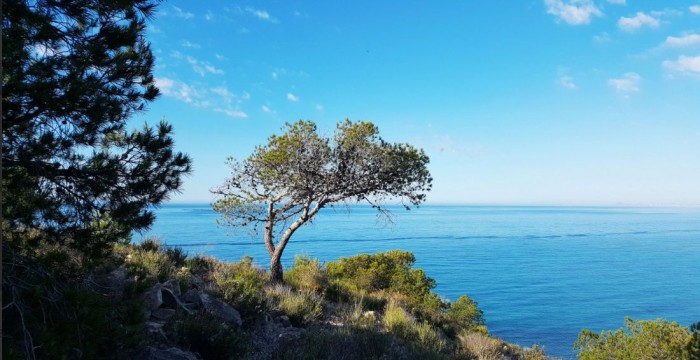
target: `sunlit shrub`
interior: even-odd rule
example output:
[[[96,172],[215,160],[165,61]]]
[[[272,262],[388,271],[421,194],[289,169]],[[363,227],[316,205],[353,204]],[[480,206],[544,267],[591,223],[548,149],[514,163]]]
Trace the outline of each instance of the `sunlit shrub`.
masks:
[[[266,293],[271,299],[276,307],[288,316],[293,325],[297,326],[307,324],[319,319],[323,314],[322,301],[322,297],[316,293],[308,290],[303,290],[295,291],[287,286],[279,284],[266,289]]]
[[[662,319],[652,320],[636,320],[625,318],[625,329],[619,329],[615,331],[603,331],[598,334],[585,329],[580,333],[574,347],[579,353],[579,358],[585,360],[612,359],[666,359],[670,360],[683,358],[683,349],[691,338],[687,328],[681,326],[674,322],[670,322]]]
[[[473,331],[482,328],[485,330],[484,326],[485,322],[483,315],[483,311],[478,308],[478,304],[466,295],[461,295],[455,302],[450,303],[442,318],[443,327],[449,336],[453,337],[463,330],[469,330]]]
[[[319,264],[319,260],[317,258],[313,259],[307,256],[296,256],[293,267],[284,273],[284,279],[286,283],[297,289],[303,290],[307,290],[315,292],[322,292],[327,286],[327,275],[325,269]]]
[[[261,269],[254,266],[250,257],[243,257],[239,263],[217,263],[213,272],[212,277],[214,285],[214,291],[218,294],[226,301],[235,305],[237,309],[245,313],[251,314],[263,310],[266,306],[265,298],[262,292],[262,288],[267,281],[268,275]]]

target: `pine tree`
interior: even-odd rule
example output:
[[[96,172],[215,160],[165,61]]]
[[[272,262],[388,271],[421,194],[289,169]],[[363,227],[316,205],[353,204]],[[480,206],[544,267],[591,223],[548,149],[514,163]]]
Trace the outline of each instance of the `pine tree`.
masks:
[[[154,14],[156,0],[107,1],[103,0],[31,1],[3,0],[2,171],[3,235],[16,249],[31,250],[42,244],[59,244],[96,259],[115,242],[129,237],[132,231],[147,229],[155,219],[150,207],[166,200],[169,194],[180,189],[182,176],[190,171],[190,158],[173,150],[172,127],[163,121],[156,127],[145,126],[140,130],[127,130],[127,120],[159,95],[152,72],[155,59],[145,37],[146,22]]]

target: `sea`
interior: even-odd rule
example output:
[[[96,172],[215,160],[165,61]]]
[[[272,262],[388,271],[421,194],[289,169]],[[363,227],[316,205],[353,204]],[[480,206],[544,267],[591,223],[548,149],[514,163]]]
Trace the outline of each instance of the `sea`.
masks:
[[[328,261],[363,253],[374,253],[397,249],[412,251],[417,259],[415,264],[438,282],[434,291],[444,298],[454,300],[464,293],[475,300],[483,311],[489,332],[507,341],[527,347],[537,344],[543,346],[548,355],[568,359],[577,356],[572,346],[583,328],[597,331],[622,328],[626,316],[636,319],[669,319],[685,326],[700,321],[700,208],[492,206],[423,205],[408,211],[399,206],[389,208],[393,215],[389,222],[370,207],[356,206],[323,209],[310,224],[305,225],[295,233],[284,253],[283,264],[290,267],[295,255],[302,254]],[[149,232],[135,235],[135,242],[147,236],[156,236],[167,245],[181,247],[191,255],[203,254],[234,262],[246,254],[252,256],[257,264],[266,268],[269,261],[260,234],[256,235],[247,230],[222,227],[215,222],[218,216],[207,204],[172,204],[156,209],[157,220]]]

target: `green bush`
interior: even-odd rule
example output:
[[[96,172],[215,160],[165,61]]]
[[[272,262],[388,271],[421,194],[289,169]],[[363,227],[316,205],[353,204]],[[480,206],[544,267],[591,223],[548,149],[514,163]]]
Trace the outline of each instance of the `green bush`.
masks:
[[[377,305],[384,305],[388,299],[399,302],[413,313],[422,318],[431,319],[438,318],[443,308],[443,304],[439,297],[430,291],[435,287],[435,281],[427,276],[422,269],[411,269],[416,260],[412,253],[397,250],[393,250],[385,253],[365,254],[340,259],[334,262],[330,262],[326,265],[332,294],[339,298],[355,298],[364,297],[366,302],[370,305],[373,297],[378,300]]]
[[[474,330],[478,328],[483,328],[485,321],[483,315],[483,311],[478,308],[478,304],[466,295],[462,295],[454,302],[449,304],[449,306],[445,312],[442,319],[443,328],[449,336],[454,338],[461,330]]]
[[[159,282],[166,281],[174,275],[175,264],[171,258],[165,253],[159,250],[151,250],[150,246],[145,248],[141,247],[134,248],[128,255],[126,261],[126,267],[130,275],[136,276],[140,279],[145,279],[151,276],[156,277]]]
[[[319,264],[319,260],[317,258],[311,259],[310,257],[302,255],[303,256],[296,256],[293,267],[285,272],[284,277],[285,282],[297,289],[303,290],[307,290],[315,292],[322,292],[327,286],[327,275],[325,269]]]
[[[663,319],[651,320],[636,320],[625,318],[625,329],[619,329],[615,331],[602,331],[599,335],[586,329],[581,332],[573,348],[579,351],[579,358],[585,360],[612,359],[656,359],[679,360],[683,359],[684,350],[691,338],[688,329],[679,325],[675,322],[669,322]]]
[[[410,339],[413,334],[412,329],[415,324],[415,319],[401,307],[390,301],[386,308],[383,319],[386,330],[391,333],[402,339]]]
[[[437,329],[430,325],[428,322],[424,321],[419,324],[415,325],[413,328],[415,332],[415,338],[418,345],[423,349],[430,352],[437,353],[441,353],[446,347],[447,343],[440,335]]]
[[[308,324],[316,320],[320,319],[323,314],[322,301],[321,296],[316,293],[306,290],[293,291],[290,287],[279,284],[266,289],[266,293],[272,300],[278,309],[288,316],[293,325],[298,326]]]
[[[266,309],[266,301],[262,291],[264,285],[268,279],[268,275],[261,269],[254,266],[251,257],[246,256],[242,258],[239,263],[217,263],[213,272],[212,277],[214,285],[214,292],[221,296],[224,300],[235,305],[237,309],[245,314],[254,314]]]
[[[177,344],[200,354],[203,359],[234,359],[239,358],[247,352],[248,348],[248,338],[242,331],[237,328],[228,326],[224,324],[219,320],[205,313],[199,313],[195,315],[188,315],[183,312],[179,312],[168,321],[165,327],[166,332],[170,339]]]

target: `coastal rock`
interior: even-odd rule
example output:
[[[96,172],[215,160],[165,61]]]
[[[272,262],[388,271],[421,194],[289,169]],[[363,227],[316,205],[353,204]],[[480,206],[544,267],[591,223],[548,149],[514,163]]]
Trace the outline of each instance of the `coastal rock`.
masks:
[[[190,315],[192,311],[168,288],[163,287],[161,288],[162,300],[162,306],[171,309],[182,309]]]
[[[203,306],[202,301],[201,295],[198,291],[194,289],[191,289],[181,296],[181,300],[185,302],[187,306],[191,309],[198,309],[202,307]]]
[[[147,290],[144,294],[144,317],[147,319],[150,315],[152,311],[158,308],[162,305],[163,301],[161,291],[161,284],[156,284]]]
[[[166,320],[173,316],[175,314],[176,310],[172,309],[163,308],[159,308],[152,311],[151,314],[152,317],[159,320]]]
[[[284,315],[283,315],[276,318],[275,321],[282,325],[284,327],[291,327],[292,325],[290,320],[288,316]]]
[[[171,279],[163,283],[163,288],[166,288],[170,290],[174,295],[179,297],[181,294],[180,286],[175,279]]]
[[[238,311],[229,305],[217,299],[213,298],[207,294],[201,294],[200,297],[202,301],[203,307],[205,311],[215,317],[227,322],[235,324],[241,327],[242,323],[242,319]]]

